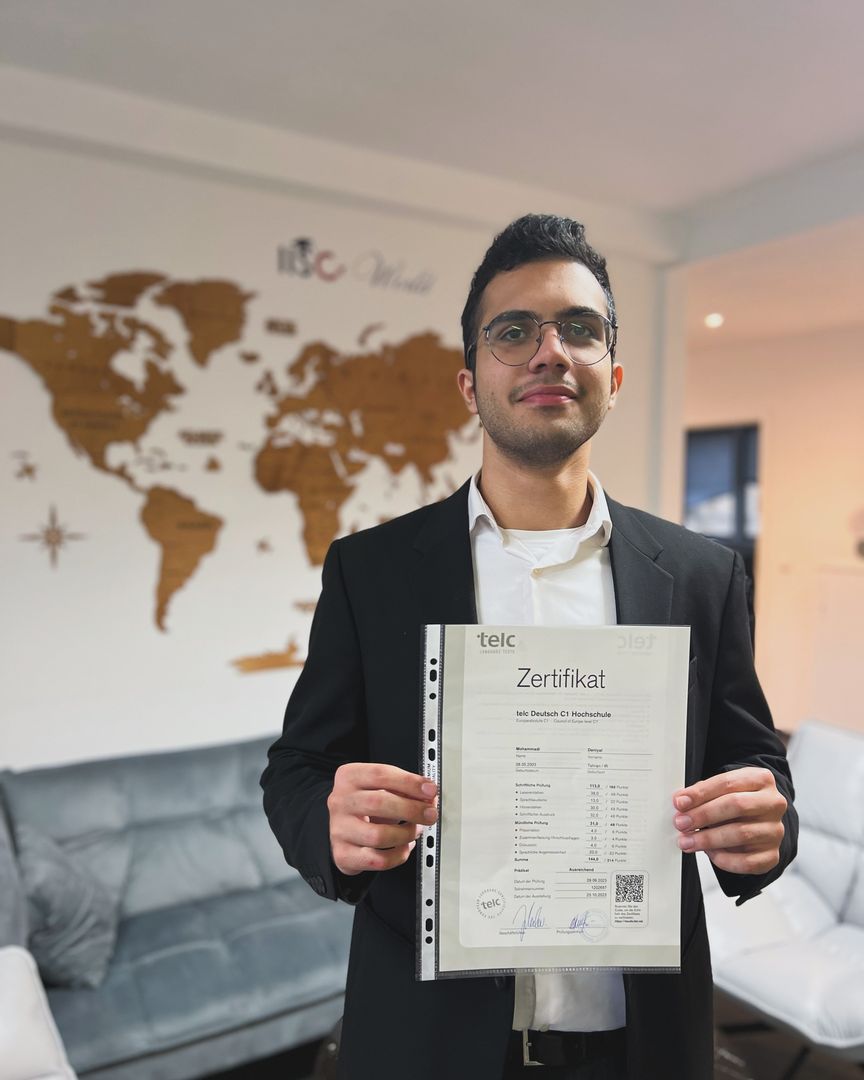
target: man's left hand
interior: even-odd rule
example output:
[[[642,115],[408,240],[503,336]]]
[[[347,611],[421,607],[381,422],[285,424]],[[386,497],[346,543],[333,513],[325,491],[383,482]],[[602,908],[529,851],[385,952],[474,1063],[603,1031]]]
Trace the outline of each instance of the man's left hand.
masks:
[[[678,845],[685,852],[705,851],[718,868],[738,874],[760,874],[768,871],[779,863],[779,849],[785,832],[782,820],[788,802],[777,788],[774,775],[770,770],[757,767],[744,767],[713,776],[676,792],[672,800],[678,812],[673,821],[679,832]]]

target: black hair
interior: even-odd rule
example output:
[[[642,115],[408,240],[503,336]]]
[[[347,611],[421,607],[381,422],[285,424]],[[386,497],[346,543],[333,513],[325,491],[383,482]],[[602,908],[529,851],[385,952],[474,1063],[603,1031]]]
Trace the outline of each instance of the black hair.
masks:
[[[473,277],[461,320],[466,366],[473,371],[476,357],[476,343],[479,330],[478,313],[482,296],[489,282],[499,273],[516,269],[526,264],[547,259],[568,259],[583,264],[590,270],[601,286],[606,297],[609,321],[617,328],[614,300],[606,267],[606,260],[585,240],[585,228],[579,221],[555,215],[529,214],[514,221],[495,237]],[[611,354],[614,361],[615,345],[614,337]]]

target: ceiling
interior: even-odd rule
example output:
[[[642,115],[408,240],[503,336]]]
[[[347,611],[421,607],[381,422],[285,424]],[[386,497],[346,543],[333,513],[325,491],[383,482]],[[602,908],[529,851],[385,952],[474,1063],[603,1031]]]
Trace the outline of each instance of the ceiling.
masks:
[[[433,7],[399,0],[135,0],[0,0],[0,61],[228,116],[609,203],[675,214],[772,177],[864,146],[864,4],[859,0],[523,0],[438,0]],[[815,318],[834,325],[864,322],[864,219],[750,248],[694,265],[688,271],[688,342],[694,347],[800,330]],[[712,310],[726,315],[723,329],[709,332],[701,321]]]
[[[811,334],[818,330],[863,324],[862,286],[864,282],[864,218],[860,218],[747,249],[689,266],[687,273],[687,341],[691,351],[757,339]],[[716,311],[725,316],[722,327],[712,330],[703,325],[705,316]]]
[[[146,0],[1,0],[0,5],[0,62],[114,87],[138,94],[364,147],[601,200],[655,210],[676,210],[774,174],[864,144],[864,80],[860,55],[864,38],[864,4],[856,0],[577,0],[439,0],[433,6],[397,0]]]

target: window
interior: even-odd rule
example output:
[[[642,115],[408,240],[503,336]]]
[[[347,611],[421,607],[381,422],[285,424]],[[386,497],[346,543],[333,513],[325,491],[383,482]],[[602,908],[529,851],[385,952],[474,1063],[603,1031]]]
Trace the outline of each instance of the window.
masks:
[[[684,520],[686,527],[709,537],[737,551],[742,555],[750,584],[752,622],[753,567],[756,540],[760,530],[759,513],[758,460],[758,427],[747,426],[691,430],[686,435],[686,486]]]

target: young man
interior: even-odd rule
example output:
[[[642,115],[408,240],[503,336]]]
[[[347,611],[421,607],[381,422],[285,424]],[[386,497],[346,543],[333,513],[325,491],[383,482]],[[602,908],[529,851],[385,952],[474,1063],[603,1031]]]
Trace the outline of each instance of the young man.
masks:
[[[731,552],[669,523],[611,501],[588,469],[591,440],[618,397],[624,372],[616,359],[616,316],[605,261],[586,242],[579,222],[532,214],[515,222],[494,240],[473,280],[462,321],[466,366],[458,376],[459,391],[483,427],[482,471],[449,499],[332,544],[323,569],[323,590],[312,627],[308,660],[286,711],[284,734],[274,745],[262,780],[268,817],[288,859],[320,895],[356,904],[339,1073],[350,1080],[496,1080],[525,1073],[522,1030],[528,1030],[532,1059],[544,1063],[536,1076],[652,1080],[708,1080],[712,1075],[712,982],[695,851],[707,850],[725,892],[747,900],[779,875],[794,855],[797,827],[788,768],[754,671],[741,560]],[[417,773],[422,625],[479,622],[498,624],[672,624],[692,627],[685,787],[669,797],[682,853],[681,974],[629,975],[604,972],[417,982],[414,977],[415,867],[411,855],[422,827],[436,821],[436,790]]]

